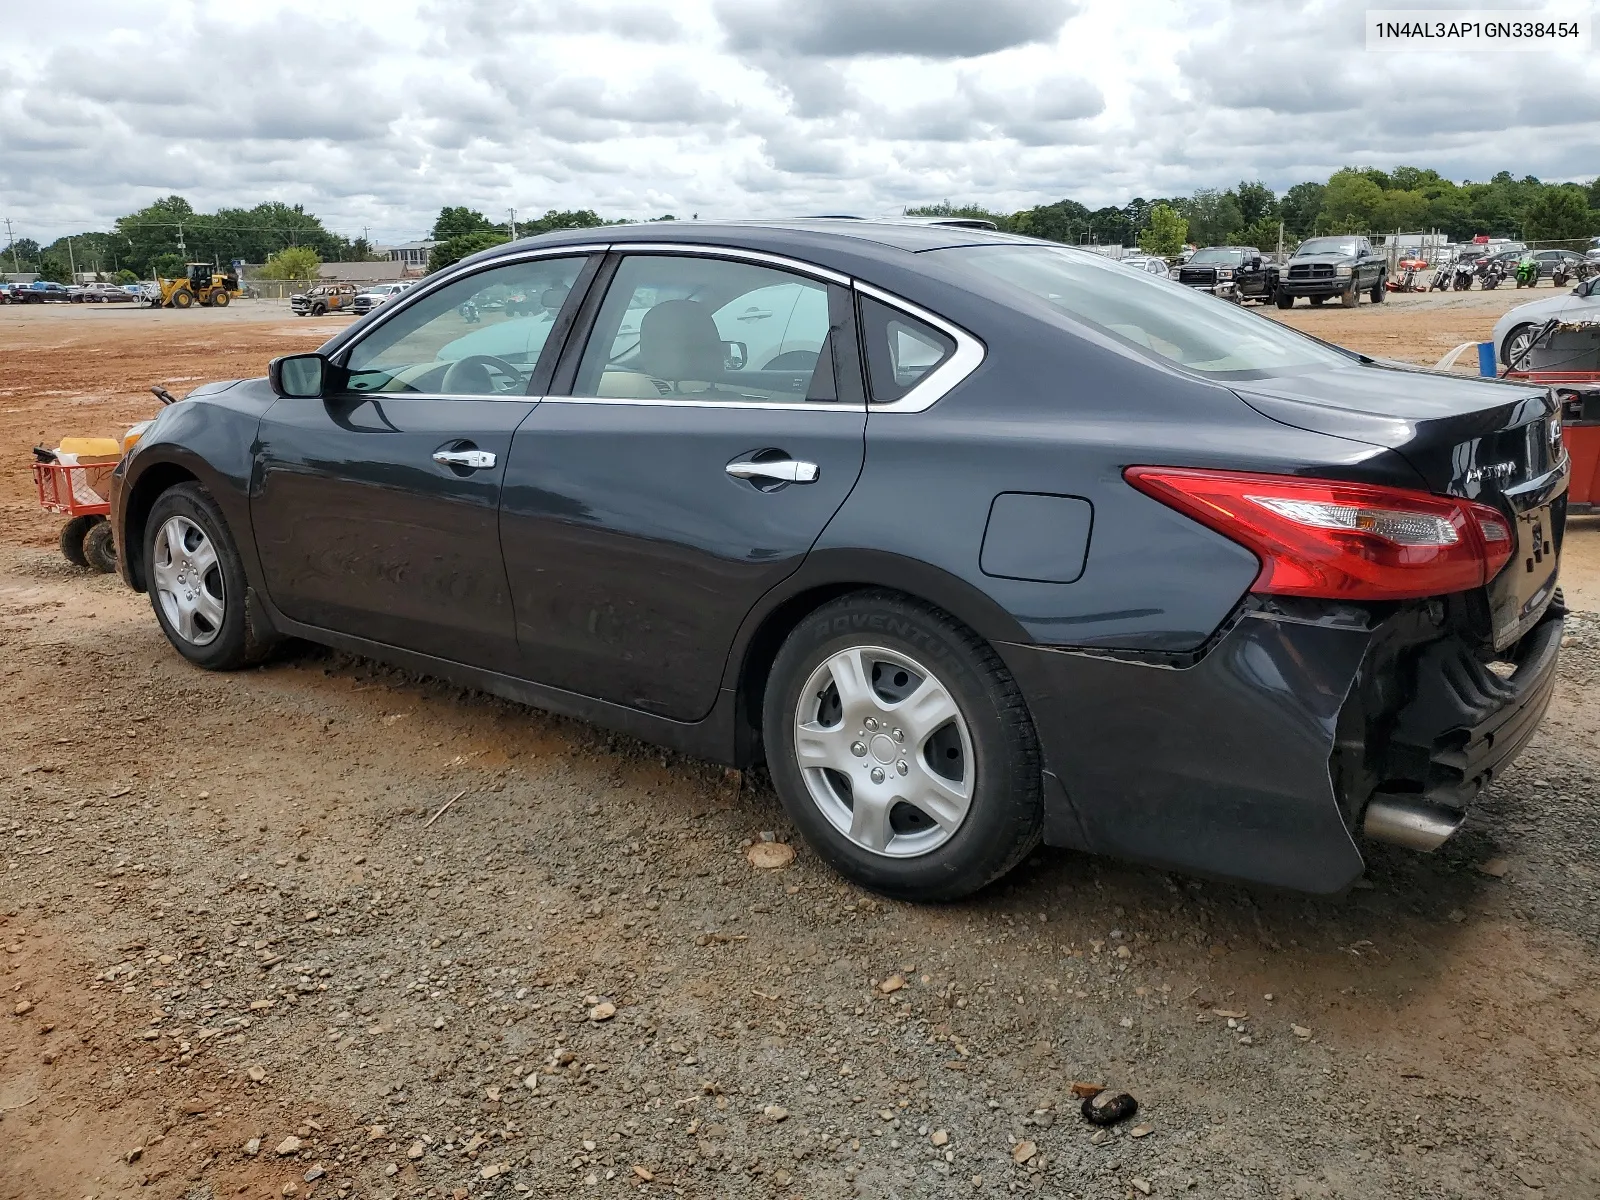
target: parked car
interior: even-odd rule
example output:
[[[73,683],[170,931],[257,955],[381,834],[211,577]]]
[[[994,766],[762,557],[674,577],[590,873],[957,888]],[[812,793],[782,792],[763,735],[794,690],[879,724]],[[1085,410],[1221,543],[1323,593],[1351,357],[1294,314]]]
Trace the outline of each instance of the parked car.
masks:
[[[1264,260],[1258,248],[1243,246],[1215,246],[1200,249],[1178,269],[1176,277],[1180,283],[1235,301],[1254,299],[1264,303],[1273,299],[1276,293],[1279,273],[1276,265]]]
[[[412,282],[391,282],[370,285],[355,294],[351,306],[356,315],[363,315],[399,295],[412,286]]]
[[[1580,263],[1585,261],[1584,256],[1571,250],[1553,249],[1532,252],[1532,256],[1539,266],[1539,278],[1548,278],[1557,273],[1558,268],[1565,268],[1565,272],[1570,275]]]
[[[1549,320],[1556,319],[1564,322],[1587,321],[1600,321],[1600,275],[1575,285],[1572,289],[1510,309],[1501,316],[1493,328],[1492,337],[1502,369],[1518,369],[1537,331]]]
[[[121,286],[104,281],[84,285],[81,296],[82,303],[119,303],[132,301],[136,298]]]
[[[1387,259],[1376,252],[1367,238],[1354,235],[1337,235],[1309,239],[1301,243],[1280,271],[1276,300],[1279,308],[1290,308],[1297,297],[1306,296],[1314,307],[1330,297],[1338,297],[1344,307],[1355,307],[1364,291],[1375,304],[1383,302],[1386,292]]]
[[[120,567],[180,656],[221,671],[259,661],[285,635],[326,643],[741,767],[765,761],[787,813],[821,856],[860,884],[903,898],[948,899],[984,887],[1044,842],[1324,894],[1347,888],[1363,873],[1362,838],[1436,847],[1533,733],[1553,689],[1563,622],[1555,584],[1569,471],[1549,390],[1386,366],[1081,250],[995,232],[888,222],[806,221],[565,230],[493,249],[452,265],[311,352],[274,359],[264,379],[207,384],[162,411],[115,471],[111,513]],[[540,297],[540,313],[468,328],[459,309],[495,288]]]
[[[1164,259],[1155,256],[1135,255],[1123,258],[1120,262],[1123,266],[1161,277],[1166,277],[1170,274],[1168,264]]]
[[[16,286],[12,293],[13,303],[70,303],[70,295],[65,285],[45,280],[37,280],[29,284]]]
[[[333,283],[313,286],[307,292],[292,294],[290,298],[291,311],[296,315],[322,316],[329,312],[352,312],[357,291],[353,283]]]

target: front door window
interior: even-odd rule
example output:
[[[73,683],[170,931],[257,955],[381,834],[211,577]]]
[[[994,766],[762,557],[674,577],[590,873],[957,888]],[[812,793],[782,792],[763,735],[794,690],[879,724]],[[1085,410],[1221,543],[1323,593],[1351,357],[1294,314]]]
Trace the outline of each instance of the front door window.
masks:
[[[454,395],[524,395],[555,320],[585,261],[582,257],[564,257],[512,263],[466,276],[428,294],[396,313],[356,344],[346,360],[349,391]]]

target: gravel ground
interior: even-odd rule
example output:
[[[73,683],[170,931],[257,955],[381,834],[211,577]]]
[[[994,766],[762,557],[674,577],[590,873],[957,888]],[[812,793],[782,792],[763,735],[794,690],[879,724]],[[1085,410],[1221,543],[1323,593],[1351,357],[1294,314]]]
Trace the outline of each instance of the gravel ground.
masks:
[[[1046,849],[1002,885],[962,905],[910,907],[846,886],[798,844],[763,782],[365,662],[307,649],[233,677],[191,670],[163,643],[144,598],[65,566],[19,472],[0,477],[0,1199],[167,1198],[623,1196],[864,1197],[1582,1197],[1600,1195],[1600,1039],[1599,616],[1570,619],[1560,687],[1539,735],[1447,849],[1427,858],[1376,846],[1363,886],[1334,901],[1260,892]],[[105,433],[148,412],[141,387],[257,371],[267,355],[317,342],[333,329],[241,305],[215,314],[6,309],[0,444],[11,459],[64,433]],[[1319,334],[1418,361],[1488,328],[1500,293],[1286,314]],[[1600,529],[1572,524],[1563,569],[1573,602],[1600,606]],[[1103,1084],[1138,1097],[1139,1114],[1104,1133],[1081,1118],[1073,1084]]]
[[[234,677],[197,673],[165,648],[142,599],[25,549],[0,574],[0,668],[10,702],[0,714],[0,936],[6,1017],[0,1035],[0,1195],[86,1196],[140,1187],[158,1196],[390,1195],[1137,1196],[1319,1197],[1589,1195],[1600,1183],[1595,1057],[1597,1015],[1595,749],[1600,620],[1574,617],[1552,716],[1534,746],[1449,850],[1431,858],[1378,850],[1365,886],[1336,901],[1263,893],[1043,850],[1007,884],[965,904],[915,908],[846,886],[797,844],[764,786],[581,726],[314,649]],[[1078,1115],[1073,1083],[1109,1084],[1140,1099],[1137,1117],[1102,1133]],[[749,846],[767,835],[799,852],[786,868],[752,867]]]

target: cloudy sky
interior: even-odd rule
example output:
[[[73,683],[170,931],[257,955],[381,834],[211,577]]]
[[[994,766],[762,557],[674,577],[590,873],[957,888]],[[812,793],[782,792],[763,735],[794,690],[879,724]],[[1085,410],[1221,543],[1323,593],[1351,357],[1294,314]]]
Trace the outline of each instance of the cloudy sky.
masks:
[[[1600,173],[1600,54],[1381,54],[1364,50],[1364,2],[1281,0],[380,0],[356,4],[315,0],[10,0],[0,47],[0,216],[38,240],[99,226],[153,198],[178,191],[202,210],[274,199],[303,204],[340,231],[388,243],[422,235],[442,204],[464,203],[493,214],[591,206],[605,216],[884,213],[944,197],[1007,210],[1070,196],[1092,206],[1261,178],[1276,188],[1350,164],[1429,164],[1458,179],[1484,179],[1501,169],[1558,180]]]

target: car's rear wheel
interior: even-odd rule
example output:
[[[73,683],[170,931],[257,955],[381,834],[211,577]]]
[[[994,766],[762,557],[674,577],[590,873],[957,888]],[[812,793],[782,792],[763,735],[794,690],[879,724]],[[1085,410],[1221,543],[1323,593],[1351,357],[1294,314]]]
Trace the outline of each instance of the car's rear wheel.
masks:
[[[1326,297],[1321,295],[1311,295],[1309,299],[1310,304],[1315,307],[1320,306],[1325,302]]]
[[[1042,821],[1040,761],[1035,731],[1019,689],[991,647],[952,617],[894,593],[874,591],[843,596],[812,613],[788,637],[775,660],[765,695],[763,722],[769,768],[781,802],[811,845],[842,874],[875,891],[912,900],[952,900],[978,890],[1016,865],[1038,843]]]
[[[175,486],[158,497],[149,513],[145,533],[144,562],[147,587],[158,622],[174,648],[196,665],[212,670],[233,670],[259,661],[270,648],[270,640],[253,626],[248,601],[247,582],[241,559],[222,512],[209,492],[196,482]]]
[[[1520,370],[1525,369],[1523,364],[1532,346],[1538,327],[1531,323],[1525,323],[1512,327],[1501,344],[1501,361],[1503,366],[1509,370]]]
[[[1375,283],[1369,294],[1370,298],[1373,303],[1383,303],[1386,297],[1386,277],[1380,274],[1377,278]]]

